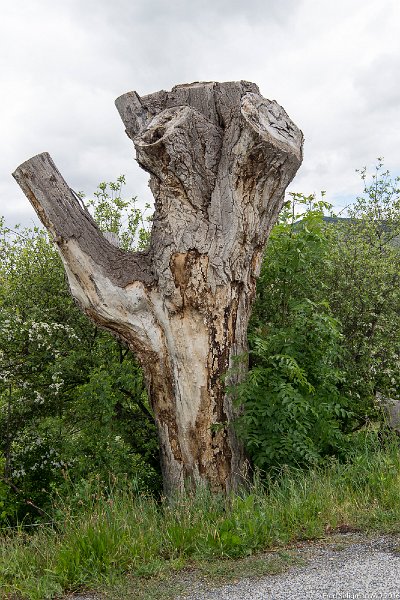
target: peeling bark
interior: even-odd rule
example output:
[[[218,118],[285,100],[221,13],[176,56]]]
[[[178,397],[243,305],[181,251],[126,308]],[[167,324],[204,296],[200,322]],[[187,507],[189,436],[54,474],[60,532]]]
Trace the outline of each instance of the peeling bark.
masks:
[[[112,331],[132,349],[143,367],[159,433],[165,491],[168,495],[189,485],[206,484],[218,492],[237,488],[243,474],[244,454],[231,425],[234,411],[221,379],[235,356],[247,350],[247,326],[263,251],[270,230],[282,206],[285,190],[301,163],[303,135],[279,105],[262,97],[254,84],[242,81],[226,83],[193,83],[142,97],[133,91],[118,98],[116,104],[128,134],[135,146],[139,165],[150,174],[150,186],[155,198],[155,212],[149,251],[130,254],[113,245],[98,229],[90,214],[82,207],[46,153],[32,158],[17,168],[14,175],[57,245],[67,273],[71,291],[86,314],[96,323]]]

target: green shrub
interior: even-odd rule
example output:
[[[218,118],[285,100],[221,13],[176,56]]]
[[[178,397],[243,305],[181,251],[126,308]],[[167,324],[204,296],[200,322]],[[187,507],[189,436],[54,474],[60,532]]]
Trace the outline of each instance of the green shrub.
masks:
[[[256,466],[264,470],[284,465],[303,466],[318,463],[324,457],[331,455],[343,455],[349,446],[342,425],[352,417],[346,398],[341,395],[339,388],[341,377],[336,366],[340,352],[340,335],[336,321],[329,315],[326,305],[317,305],[309,300],[291,307],[286,327],[275,328],[264,336],[253,333],[251,340],[251,357],[253,365],[244,381],[233,391],[237,401],[243,408],[243,413],[237,423],[238,429]]]
[[[250,356],[250,369],[242,384],[230,390],[243,409],[237,427],[255,464],[265,470],[285,464],[303,466],[317,463],[326,456],[346,452],[345,424],[351,421],[352,415],[348,402],[340,390],[344,376],[338,367],[342,354],[342,338],[338,321],[334,319],[324,295],[326,291],[317,276],[321,264],[329,258],[329,242],[322,211],[329,206],[325,202],[295,194],[292,203],[287,204],[278,224],[271,233],[258,285],[257,298],[249,332]],[[305,211],[299,213],[297,206]]]

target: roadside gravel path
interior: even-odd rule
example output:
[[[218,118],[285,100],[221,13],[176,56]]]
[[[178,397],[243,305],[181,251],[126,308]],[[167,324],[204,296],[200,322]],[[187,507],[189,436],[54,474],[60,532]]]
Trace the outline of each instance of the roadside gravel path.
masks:
[[[296,552],[308,562],[304,566],[291,568],[283,574],[265,577],[256,580],[244,579],[239,582],[208,590],[202,589],[180,598],[187,600],[321,600],[325,599],[336,600],[348,599],[367,600],[387,600],[400,599],[400,536],[384,536],[368,540],[363,537],[350,534],[341,536],[341,540],[333,544],[305,546]]]

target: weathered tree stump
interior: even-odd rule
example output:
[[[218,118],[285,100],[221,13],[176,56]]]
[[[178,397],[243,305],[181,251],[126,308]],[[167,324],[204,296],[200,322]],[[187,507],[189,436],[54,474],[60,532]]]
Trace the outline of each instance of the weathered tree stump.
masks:
[[[171,92],[162,91],[142,97],[132,91],[117,99],[116,104],[128,134],[135,146],[139,165],[150,174],[150,186],[155,198],[155,211],[150,246],[146,252],[128,253],[114,246],[104,237],[87,211],[80,205],[47,153],[35,156],[17,168],[14,176],[54,239],[64,264],[72,293],[85,313],[96,323],[112,331],[132,349],[143,367],[159,433],[165,493],[184,489],[186,482],[196,485],[207,483],[213,490],[225,491],[236,488],[241,479],[244,455],[231,424],[234,412],[230,398],[225,393],[222,378],[235,356],[247,352],[247,328],[264,246],[284,200],[284,192],[302,162],[302,134],[279,105],[262,97],[256,85],[244,81],[224,83],[197,83],[176,86]]]

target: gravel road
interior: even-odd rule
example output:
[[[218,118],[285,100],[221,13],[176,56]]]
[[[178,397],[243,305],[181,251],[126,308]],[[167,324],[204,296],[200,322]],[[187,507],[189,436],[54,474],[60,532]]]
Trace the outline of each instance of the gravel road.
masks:
[[[400,599],[400,537],[387,536],[366,540],[351,534],[333,544],[305,546],[297,551],[300,557],[304,558],[307,562],[304,566],[291,568],[283,574],[265,577],[256,580],[244,579],[239,582],[208,590],[200,590],[190,595],[182,596],[182,600],[285,600],[321,599],[340,600],[348,599],[367,600],[378,599],[385,600]]]

